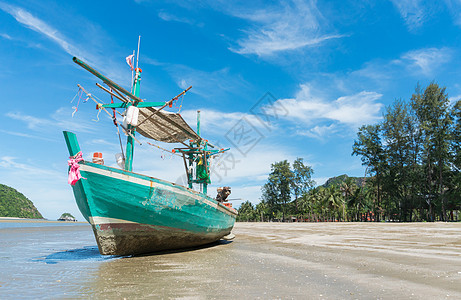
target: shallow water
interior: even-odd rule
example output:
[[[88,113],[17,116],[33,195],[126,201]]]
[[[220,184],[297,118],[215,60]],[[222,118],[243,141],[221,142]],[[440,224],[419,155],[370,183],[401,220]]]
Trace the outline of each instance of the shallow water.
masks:
[[[0,298],[36,298],[48,298],[76,297],[80,295],[88,277],[88,271],[97,270],[100,263],[116,258],[100,256],[96,246],[91,228],[88,224],[45,222],[0,222]]]

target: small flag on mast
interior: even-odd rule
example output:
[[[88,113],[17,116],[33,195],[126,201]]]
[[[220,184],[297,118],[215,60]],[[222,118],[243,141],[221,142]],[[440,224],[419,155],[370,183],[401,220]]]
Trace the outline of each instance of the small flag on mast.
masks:
[[[130,67],[132,71],[134,69],[133,62],[134,54],[132,54],[128,56],[127,55],[126,60],[127,63]]]

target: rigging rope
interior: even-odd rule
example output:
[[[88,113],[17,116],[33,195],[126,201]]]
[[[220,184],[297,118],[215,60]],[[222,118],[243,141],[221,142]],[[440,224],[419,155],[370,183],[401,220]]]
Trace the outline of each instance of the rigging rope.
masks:
[[[173,155],[177,155],[177,156],[181,157],[183,156],[177,153],[173,150],[168,150],[162,147],[155,144],[153,144],[149,142],[146,143],[149,144],[151,146],[156,147],[161,150],[165,151],[172,154]]]
[[[125,157],[123,148],[123,144],[121,138],[119,127],[117,122],[116,113],[116,109],[114,108],[112,108],[113,112],[113,122],[114,124],[117,128],[117,132],[121,149],[122,157],[125,162]],[[113,96],[111,93],[111,103],[114,103]],[[110,87],[109,87],[111,92],[112,92],[112,88]]]
[[[178,114],[180,113],[182,106],[184,98],[186,93],[185,93],[179,97],[177,100],[176,98],[175,104],[175,108],[178,108]],[[179,106],[177,106],[178,102],[179,102],[179,98],[180,98],[181,102]]]
[[[78,107],[81,99],[82,99],[83,92],[81,88],[79,86],[79,89],[76,94],[73,98],[70,103],[72,103],[77,96],[77,94],[79,98],[76,106],[74,106],[71,108],[75,110],[73,112],[72,115],[73,118],[75,114],[78,110]],[[87,97],[84,101],[85,104],[88,101],[89,97]]]

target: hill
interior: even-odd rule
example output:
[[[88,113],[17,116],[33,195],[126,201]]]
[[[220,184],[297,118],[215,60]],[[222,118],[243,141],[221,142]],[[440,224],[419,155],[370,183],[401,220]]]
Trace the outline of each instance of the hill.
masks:
[[[349,177],[348,175],[344,174],[342,175],[330,178],[322,185],[323,187],[327,188],[331,186],[338,186],[349,178],[351,178],[355,184],[359,187],[363,187],[365,184],[366,178],[364,177]]]
[[[31,201],[22,194],[15,189],[5,185],[0,184],[0,217],[13,217],[24,218],[39,219],[43,219],[43,217]]]

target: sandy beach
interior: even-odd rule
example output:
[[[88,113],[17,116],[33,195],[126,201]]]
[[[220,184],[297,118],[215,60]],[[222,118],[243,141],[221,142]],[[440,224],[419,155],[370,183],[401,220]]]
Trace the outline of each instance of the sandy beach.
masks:
[[[193,249],[157,253],[149,255],[133,257],[100,256],[90,226],[77,224],[68,226],[52,223],[45,227],[0,228],[0,257],[6,262],[0,265],[0,298],[67,298],[144,299],[160,298],[171,299],[448,299],[461,299],[461,223],[254,223],[236,223],[234,230],[235,239]]]
[[[266,263],[282,266],[281,273],[289,272],[295,277],[303,271],[311,272],[320,279],[322,275],[325,279],[323,284],[317,281],[316,294],[309,294],[314,298],[328,296],[332,298],[395,298],[399,299],[418,298],[461,298],[461,223],[406,223],[402,224],[382,223],[300,223],[290,224],[264,223],[237,223],[234,233],[243,241],[250,243],[259,250],[250,254]]]
[[[461,299],[461,223],[403,224],[375,223],[302,223],[292,224],[270,223],[237,223],[234,230],[236,237],[231,243],[222,242],[216,245],[185,252],[172,252],[154,256],[142,256],[108,262],[99,268],[97,287],[122,286],[122,288],[99,290],[98,296],[125,297],[131,293],[169,298],[215,299],[219,298],[232,299],[404,299]]]

